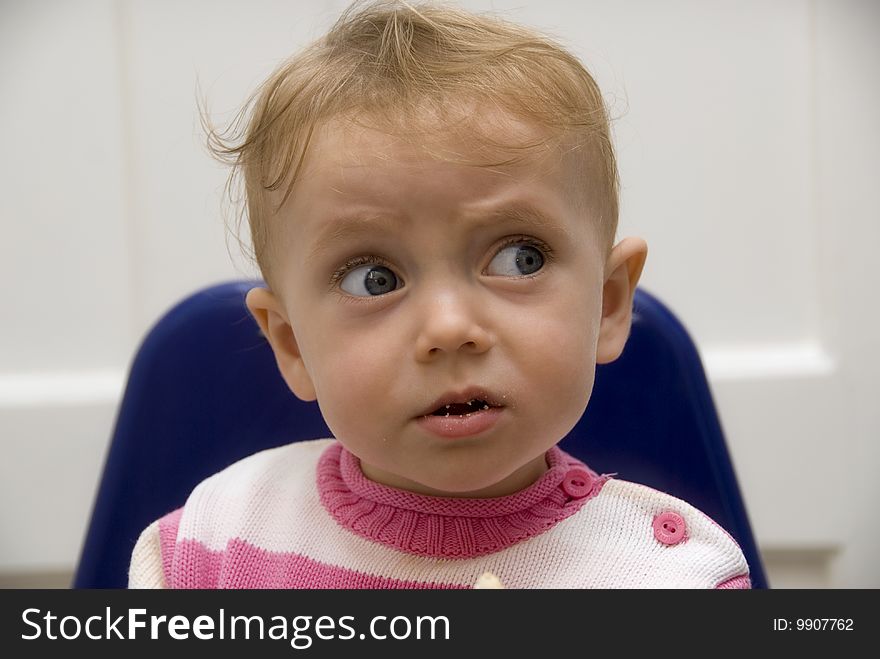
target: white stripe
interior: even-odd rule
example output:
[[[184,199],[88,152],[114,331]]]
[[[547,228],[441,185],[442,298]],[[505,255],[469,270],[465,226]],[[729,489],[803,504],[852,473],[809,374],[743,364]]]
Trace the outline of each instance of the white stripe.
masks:
[[[26,373],[12,373],[0,374],[0,408],[36,407],[50,405],[116,404],[121,397],[126,375],[124,371],[111,369],[85,371]]]
[[[723,346],[707,348],[701,353],[709,379],[713,381],[797,377],[823,377],[833,374],[836,368],[835,360],[818,341],[803,341],[771,344],[760,344],[737,347]]]

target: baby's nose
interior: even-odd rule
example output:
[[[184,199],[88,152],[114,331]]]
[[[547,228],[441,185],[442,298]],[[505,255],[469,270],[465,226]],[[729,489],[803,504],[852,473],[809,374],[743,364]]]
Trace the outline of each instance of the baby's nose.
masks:
[[[463,290],[435,294],[423,307],[420,329],[416,345],[417,358],[421,361],[436,359],[442,354],[453,354],[461,352],[479,354],[488,350],[495,342],[494,336],[488,328],[485,309],[478,309],[478,301],[467,298]]]

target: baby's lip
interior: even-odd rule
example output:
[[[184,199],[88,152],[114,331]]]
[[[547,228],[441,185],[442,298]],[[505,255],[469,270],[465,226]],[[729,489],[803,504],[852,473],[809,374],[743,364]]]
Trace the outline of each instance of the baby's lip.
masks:
[[[418,415],[419,417],[431,415],[438,409],[447,405],[456,404],[464,404],[472,400],[481,400],[487,403],[491,407],[502,407],[505,405],[501,402],[504,398],[494,393],[489,389],[482,386],[472,385],[460,390],[447,392],[443,394],[436,399],[425,409]]]

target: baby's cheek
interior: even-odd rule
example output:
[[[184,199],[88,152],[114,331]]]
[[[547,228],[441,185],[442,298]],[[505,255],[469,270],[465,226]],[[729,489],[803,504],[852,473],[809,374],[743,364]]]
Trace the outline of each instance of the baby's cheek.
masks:
[[[585,407],[592,389],[595,371],[595,343],[588,328],[583,332],[571,331],[573,326],[567,324],[548,327],[540,343],[542,349],[534,352],[532,369],[539,377],[541,397],[545,399],[546,409],[552,410],[555,416],[577,420]]]
[[[358,346],[350,343],[343,349],[337,349],[325,357],[325,365],[321,370],[318,387],[318,395],[322,410],[328,418],[328,423],[333,422],[350,430],[359,425],[368,425],[375,414],[380,414],[389,399],[388,391],[393,391],[393,378],[394,370],[387,367],[387,356],[383,359],[381,350],[374,350],[369,346]]]

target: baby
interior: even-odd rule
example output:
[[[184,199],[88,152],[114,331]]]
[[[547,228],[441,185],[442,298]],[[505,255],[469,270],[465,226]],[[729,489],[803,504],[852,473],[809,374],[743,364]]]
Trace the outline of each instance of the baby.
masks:
[[[618,213],[617,169],[601,92],[578,60],[549,39],[522,27],[446,6],[375,2],[351,6],[326,35],[279,68],[256,93],[241,139],[226,142],[212,132],[214,150],[231,158],[244,179],[254,253],[267,286],[249,291],[246,304],[272,347],[279,370],[294,395],[317,403],[335,438],[300,442],[252,455],[199,484],[182,508],[149,525],[135,546],[130,571],[131,587],[356,588],[466,588],[490,583],[510,588],[657,587],[749,587],[748,566],[738,546],[720,527],[687,503],[646,487],[601,475],[555,446],[578,422],[590,399],[596,365],[619,357],[629,333],[633,297],[648,251],[639,237],[614,243]]]

